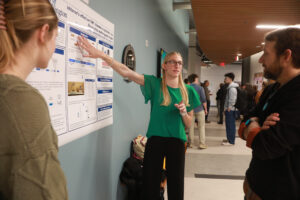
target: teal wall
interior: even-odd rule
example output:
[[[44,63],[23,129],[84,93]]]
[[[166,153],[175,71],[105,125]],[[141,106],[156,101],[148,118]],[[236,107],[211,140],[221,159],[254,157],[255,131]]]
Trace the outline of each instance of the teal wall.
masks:
[[[143,97],[138,86],[133,83],[126,83],[118,74],[114,73],[114,102],[113,107],[114,123],[113,125],[90,134],[60,148],[59,157],[67,179],[70,200],[81,200],[85,199],[92,200],[108,200],[123,199],[123,191],[119,184],[118,178],[123,163],[129,155],[130,140],[139,134],[145,135],[148,124],[150,112],[150,106],[144,104]],[[188,15],[186,11],[172,11],[172,0],[90,0],[90,6],[108,20],[115,24],[115,40],[114,59],[121,61],[123,49],[128,44],[132,44],[135,49],[137,61],[137,72],[156,75],[157,55],[157,51],[162,48],[169,52],[175,50],[181,52],[186,63],[188,55],[188,34],[183,33],[189,29],[188,19]],[[145,47],[145,40],[149,40],[149,47]]]

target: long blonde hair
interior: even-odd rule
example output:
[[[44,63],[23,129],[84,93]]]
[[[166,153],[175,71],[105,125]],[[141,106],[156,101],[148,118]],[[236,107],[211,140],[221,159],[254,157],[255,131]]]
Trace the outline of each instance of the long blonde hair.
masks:
[[[3,71],[6,66],[14,62],[15,57],[15,53],[28,41],[35,31],[37,29],[41,27],[45,24],[49,24],[49,33],[53,33],[52,30],[56,28],[58,23],[58,19],[54,10],[48,0],[10,0],[4,5],[5,9],[5,14],[7,26],[7,30],[0,30],[0,72]]]
[[[164,68],[163,70],[163,74],[161,87],[163,95],[163,102],[160,104],[163,106],[169,106],[171,102],[171,98],[167,87],[166,80],[166,74]],[[189,106],[189,102],[187,90],[182,77],[182,74],[180,73],[178,81],[178,86],[180,89],[181,94],[182,98],[183,101],[186,106]],[[182,58],[181,54],[178,52],[169,52],[165,57],[163,63],[166,64],[169,60],[170,57],[174,55],[178,55]]]

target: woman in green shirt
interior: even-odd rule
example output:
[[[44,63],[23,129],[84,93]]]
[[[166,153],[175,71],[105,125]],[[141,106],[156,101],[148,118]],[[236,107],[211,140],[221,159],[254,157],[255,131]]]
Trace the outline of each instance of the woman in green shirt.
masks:
[[[131,70],[126,66],[118,62],[102,52],[93,47],[84,37],[79,37],[77,45],[86,50],[88,54],[83,56],[95,58],[101,58],[111,66],[116,72],[140,85],[146,104],[150,99],[151,107],[151,114],[147,134],[148,139],[145,151],[144,160],[144,183],[143,200],[154,200],[159,199],[161,177],[162,173],[163,160],[166,156],[166,165],[168,184],[168,198],[172,200],[183,200],[184,180],[184,172],[185,150],[184,142],[186,141],[185,127],[189,127],[192,123],[193,109],[200,105],[199,96],[193,88],[184,84],[182,77],[182,57],[178,52],[174,52],[167,54],[162,65],[163,71],[163,78],[157,78],[153,76],[139,74]]]

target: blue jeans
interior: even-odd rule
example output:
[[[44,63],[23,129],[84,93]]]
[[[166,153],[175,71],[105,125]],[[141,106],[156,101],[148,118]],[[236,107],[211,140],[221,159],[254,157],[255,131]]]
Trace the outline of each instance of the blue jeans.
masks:
[[[225,114],[226,131],[226,133],[227,139],[230,144],[234,144],[235,142],[236,127],[235,122],[236,118],[235,120],[235,111],[229,111],[229,113],[226,109]]]

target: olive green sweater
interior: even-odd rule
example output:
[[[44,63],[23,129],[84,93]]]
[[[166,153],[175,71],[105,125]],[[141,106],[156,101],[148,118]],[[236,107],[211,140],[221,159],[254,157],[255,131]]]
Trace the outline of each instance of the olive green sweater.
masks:
[[[16,200],[64,200],[68,199],[65,177],[58,160],[58,149],[57,136],[51,124],[47,104],[39,92],[24,81],[15,76],[0,74],[0,198]]]

